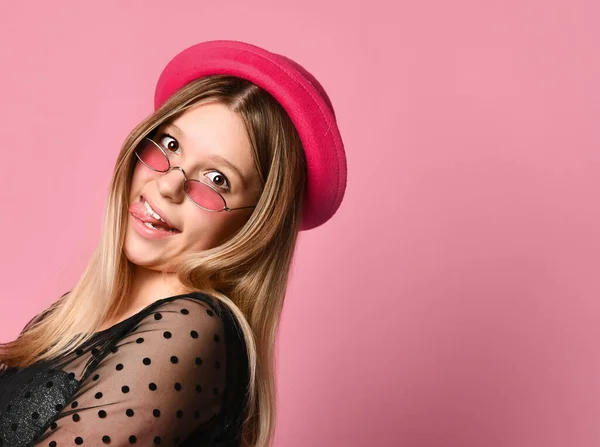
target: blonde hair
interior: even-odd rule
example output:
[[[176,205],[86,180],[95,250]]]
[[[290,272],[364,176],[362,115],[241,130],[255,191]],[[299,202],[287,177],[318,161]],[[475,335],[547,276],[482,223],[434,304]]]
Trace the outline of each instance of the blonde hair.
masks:
[[[60,298],[31,321],[16,340],[0,345],[0,363],[3,367],[26,367],[38,361],[53,359],[87,341],[104,321],[113,321],[126,306],[132,268],[123,250],[131,177],[136,160],[134,150],[143,138],[163,123],[174,118],[188,108],[201,102],[218,101],[237,113],[244,122],[251,145],[255,164],[263,185],[263,190],[256,208],[244,226],[220,246],[198,253],[189,254],[178,266],[176,274],[186,290],[204,292],[228,307],[236,317],[246,342],[249,366],[249,382],[242,434],[242,446],[269,447],[274,433],[275,406],[274,344],[301,220],[302,199],[306,185],[306,163],[300,139],[291,120],[279,103],[267,92],[246,80],[226,75],[218,75],[201,78],[183,87],[134,129],[125,140],[116,162],[108,199],[101,238],[85,270],[71,291]]]

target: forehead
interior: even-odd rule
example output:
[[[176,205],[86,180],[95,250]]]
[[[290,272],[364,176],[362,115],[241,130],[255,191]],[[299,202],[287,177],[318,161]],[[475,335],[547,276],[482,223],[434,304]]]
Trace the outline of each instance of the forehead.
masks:
[[[198,155],[219,155],[233,162],[251,162],[251,151],[250,144],[244,124],[238,114],[230,110],[223,103],[211,102],[196,105],[188,109],[171,121],[181,131],[179,135],[172,135],[178,138],[186,154],[194,153]],[[168,127],[169,123],[164,123],[162,129]]]

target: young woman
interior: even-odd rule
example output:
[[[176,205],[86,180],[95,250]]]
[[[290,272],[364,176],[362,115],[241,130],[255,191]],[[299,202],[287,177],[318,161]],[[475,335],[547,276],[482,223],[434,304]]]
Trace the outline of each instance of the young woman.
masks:
[[[0,447],[97,445],[269,446],[272,437],[275,414],[273,348],[298,232],[324,224],[339,208],[346,188],[346,159],[333,108],[323,88],[312,75],[291,59],[240,41],[213,41],[197,44],[176,55],[163,70],[155,90],[155,112],[133,129],[122,147],[115,166],[101,239],[88,265],[75,287],[30,321],[16,340],[0,345]]]

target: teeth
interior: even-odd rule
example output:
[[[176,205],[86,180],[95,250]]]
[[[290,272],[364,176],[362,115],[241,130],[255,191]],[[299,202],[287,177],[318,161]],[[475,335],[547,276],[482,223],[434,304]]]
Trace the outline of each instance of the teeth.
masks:
[[[144,201],[144,205],[146,209],[152,217],[166,223],[161,217],[162,216],[158,215],[150,206],[149,204],[145,199]]]
[[[155,227],[152,223],[148,222],[144,222],[144,225],[148,227],[153,229],[157,230],[160,228]],[[166,230],[170,232],[174,232],[176,231],[172,229]]]

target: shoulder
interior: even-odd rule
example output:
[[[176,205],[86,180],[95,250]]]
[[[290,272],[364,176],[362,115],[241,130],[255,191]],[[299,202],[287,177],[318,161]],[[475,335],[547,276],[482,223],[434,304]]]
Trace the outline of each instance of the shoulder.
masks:
[[[186,331],[193,338],[197,338],[202,334],[208,335],[213,334],[211,338],[218,339],[218,335],[223,331],[227,319],[224,315],[223,306],[219,305],[216,300],[204,294],[197,293],[183,294],[159,300],[147,309],[140,317],[135,332],[160,329],[181,332]]]
[[[223,308],[216,300],[204,294],[196,293],[189,293],[191,294],[179,295],[163,299],[155,303],[155,306],[151,306],[151,313],[161,312],[173,315],[178,315],[181,320],[185,320],[189,315],[192,318],[205,318],[218,320],[220,319]]]
[[[199,292],[195,292],[171,297],[159,300],[145,310],[130,324],[117,334],[113,334],[117,341],[119,347],[129,346],[137,352],[137,348],[144,350],[150,349],[157,350],[174,350],[180,353],[193,353],[202,352],[206,355],[210,354],[225,356],[237,362],[247,362],[246,343],[241,329],[234,314],[227,306],[216,299]]]
[[[136,374],[149,373],[152,368],[159,367],[162,374],[186,374],[201,369],[212,377],[221,377],[224,373],[229,349],[225,323],[207,300],[194,299],[193,297],[178,296],[160,300],[140,314],[135,323],[114,334],[110,340],[111,354],[103,359],[104,366],[115,368],[120,364],[127,368],[130,363],[143,366]],[[209,365],[214,365],[209,370],[205,370]]]

